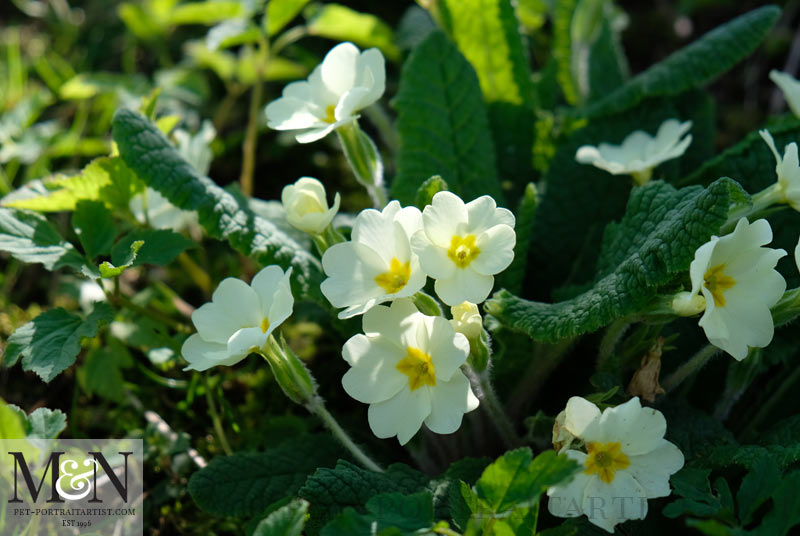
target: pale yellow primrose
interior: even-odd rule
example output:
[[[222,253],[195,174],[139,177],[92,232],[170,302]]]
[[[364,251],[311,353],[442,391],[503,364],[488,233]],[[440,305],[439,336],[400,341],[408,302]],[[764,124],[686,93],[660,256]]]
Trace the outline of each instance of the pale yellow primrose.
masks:
[[[750,347],[766,347],[773,339],[774,327],[770,309],[782,296],[786,288],[784,277],[774,269],[779,259],[786,255],[785,250],[762,247],[772,241],[772,231],[768,222],[761,219],[750,224],[746,218],[741,218],[732,233],[722,237],[712,236],[711,240],[698,249],[690,266],[690,276],[692,284],[691,295],[702,293],[705,300],[705,311],[699,322],[711,344],[725,351],[739,361],[747,356]]]
[[[401,445],[407,443],[419,430],[423,423],[434,433],[449,434],[458,430],[464,414],[477,408],[479,402],[472,392],[470,384],[460,367],[466,360],[469,353],[469,344],[465,336],[455,332],[449,322],[441,316],[427,316],[419,313],[410,299],[398,299],[389,306],[377,305],[363,315],[364,334],[358,334],[348,340],[343,349],[343,357],[352,368],[341,378],[344,389],[354,399],[369,404],[368,421],[373,433],[381,439],[396,436]]]
[[[583,467],[583,471],[579,473],[568,484],[552,487],[547,491],[549,513],[559,517],[577,517],[585,514],[591,523],[613,534],[615,525],[631,519],[643,519],[647,513],[647,499],[662,497],[670,495],[669,477],[684,466],[684,456],[674,444],[664,439],[667,424],[660,411],[641,406],[638,396],[616,407],[606,409],[601,413],[596,405],[580,397],[571,397],[567,403],[562,427],[564,436],[573,438],[561,451]],[[586,453],[569,447],[574,440],[582,440]]]
[[[385,59],[378,49],[372,48],[362,52],[352,43],[342,43],[330,50],[321,64],[314,69],[307,80],[290,83],[283,90],[282,97],[270,103],[265,110],[269,127],[276,130],[302,130],[295,136],[299,143],[308,143],[320,139],[339,127],[356,119],[359,111],[374,103],[383,95],[385,88]]]

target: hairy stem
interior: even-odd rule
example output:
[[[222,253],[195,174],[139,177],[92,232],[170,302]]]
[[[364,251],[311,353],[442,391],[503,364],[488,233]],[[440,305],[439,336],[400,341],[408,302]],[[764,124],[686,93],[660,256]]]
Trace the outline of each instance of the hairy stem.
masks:
[[[662,383],[662,387],[668,392],[672,390],[683,382],[686,378],[700,370],[713,356],[720,352],[720,349],[710,344],[699,351],[691,358],[677,369]]]
[[[214,430],[221,447],[226,455],[231,455],[233,452],[228,442],[216,404],[207,375],[203,374],[203,380],[205,387],[205,394]]]
[[[256,78],[252,89],[249,110],[249,116],[242,150],[243,152],[242,169],[240,177],[240,186],[243,193],[248,197],[253,195],[253,178],[255,166],[255,157],[257,145],[259,115],[263,98],[263,82],[264,72],[268,58],[268,45],[263,37],[259,43],[258,56],[256,67]]]
[[[481,407],[485,411],[492,421],[505,445],[508,448],[514,448],[523,443],[517,434],[511,421],[505,411],[503,406],[491,384],[489,376],[488,369],[481,374],[476,373],[471,367],[467,366],[464,369],[476,396],[480,401]]]
[[[353,456],[357,460],[366,468],[372,471],[379,472],[385,471],[374,461],[356,444],[333,416],[326,408],[323,400],[319,396],[314,396],[304,405],[308,410],[319,417],[331,432]]]

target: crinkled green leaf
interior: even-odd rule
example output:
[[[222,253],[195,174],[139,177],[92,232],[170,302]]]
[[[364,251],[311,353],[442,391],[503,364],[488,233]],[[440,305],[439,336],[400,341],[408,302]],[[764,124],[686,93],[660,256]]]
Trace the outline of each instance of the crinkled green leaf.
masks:
[[[66,428],[67,418],[65,414],[60,410],[52,410],[48,408],[42,407],[36,409],[29,414],[17,406],[11,405],[10,407],[15,411],[23,421],[25,429],[25,438],[48,439],[55,439]]]
[[[777,463],[766,455],[761,457],[743,479],[736,496],[739,520],[746,525],[752,521],[753,515],[760,505],[769,498],[781,480],[781,471]]]
[[[393,536],[408,536],[419,534],[419,530],[431,527],[433,523],[433,503],[431,494],[427,492],[421,492],[410,495],[404,495],[400,493],[385,493],[377,495],[369,499],[366,504],[367,514],[359,514],[355,509],[348,507],[321,530],[321,536],[349,536],[359,534],[383,534],[388,528]]]
[[[363,469],[349,462],[340,460],[334,468],[321,468],[308,478],[297,494],[311,503],[310,513],[311,517],[307,530],[311,534],[317,533],[322,526],[348,507],[361,507],[372,497],[381,493],[412,493],[422,490],[427,482],[427,477],[404,464],[391,464],[384,473],[378,473]]]
[[[777,6],[765,6],[745,14],[709,32],[694,42],[647,69],[610,94],[587,107],[583,112],[588,117],[612,114],[629,108],[649,97],[677,95],[690,89],[704,86],[731,68],[754,51],[778,19],[781,11]]]
[[[14,200],[4,204],[11,207],[46,212],[73,211],[80,200],[103,201],[108,208],[127,210],[129,202],[132,196],[144,190],[144,186],[119,157],[102,157],[94,160],[77,175],[68,177],[58,177],[45,183],[48,188],[53,189],[48,195]]]
[[[136,242],[143,242],[143,245],[139,248],[131,265],[136,266],[144,264],[149,264],[162,266],[170,263],[181,253],[185,250],[196,246],[195,242],[178,233],[168,230],[138,229],[127,234],[118,241],[111,250],[111,257],[114,264],[121,265],[127,262],[133,246]]]
[[[22,439],[26,438],[25,421],[24,417],[19,413],[25,413],[16,410],[14,406],[9,406],[4,400],[0,398],[0,445],[3,439]]]
[[[498,171],[503,178],[521,180],[530,180],[534,129],[534,93],[528,57],[520,35],[519,26],[512,3],[507,0],[444,0],[436,4],[444,27],[453,38],[460,51],[475,69],[485,101],[495,144]]]
[[[270,514],[257,525],[252,536],[301,536],[306,520],[309,504],[306,500],[297,499],[276,510]]]
[[[486,311],[498,318],[504,326],[523,332],[536,340],[553,341],[593,331],[623,316],[637,312],[657,294],[659,287],[671,281],[675,275],[687,270],[697,248],[709,240],[726,221],[732,195],[741,195],[741,188],[733,180],[722,178],[707,188],[693,187],[678,190],[664,182],[652,182],[632,192],[625,215],[620,223],[608,225],[602,245],[596,279],[591,289],[571,299],[553,304],[524,300],[505,291],[498,292],[485,305]]]
[[[325,3],[320,6],[318,10],[312,10],[306,27],[310,34],[328,38],[338,41],[351,41],[363,48],[378,47],[387,58],[393,60],[399,59],[399,51],[394,42],[394,37],[392,28],[375,15],[365,13],[361,13],[343,5],[332,3]]]
[[[111,213],[102,202],[83,200],[78,202],[72,217],[72,225],[80,241],[86,255],[90,259],[94,259],[98,256],[108,254],[117,235],[117,230]]]
[[[310,0],[271,0],[267,5],[266,18],[268,36],[272,36],[279,32],[282,28],[298,15],[302,9]]]
[[[193,474],[188,485],[189,493],[200,508],[212,514],[223,516],[252,516],[262,513],[274,502],[296,493],[306,480],[307,476],[316,469],[333,465],[341,454],[340,446],[329,435],[305,435],[287,441],[265,452],[242,452],[227,456],[217,456],[204,468]]]
[[[138,252],[144,244],[144,241],[140,240],[131,243],[127,254],[120,261],[118,260],[118,267],[107,261],[103,262],[99,267],[99,272],[102,278],[112,278],[121,275],[125,270],[133,265],[137,258]]]
[[[438,175],[434,175],[423,182],[417,191],[414,204],[421,210],[423,210],[425,206],[431,204],[433,196],[440,191],[447,191],[448,189],[447,183]]]
[[[392,195],[405,205],[413,204],[418,189],[427,178],[439,174],[447,184],[450,190],[468,201],[485,194],[491,195],[502,205],[502,196],[496,170],[493,143],[488,130],[489,126],[477,79],[473,69],[456,47],[439,31],[430,34],[412,53],[404,65],[395,105],[398,111],[397,128],[401,139],[397,162],[397,174],[392,184]]]
[[[711,517],[717,514],[722,508],[722,503],[719,497],[712,492],[709,480],[710,470],[690,467],[686,467],[672,476],[670,480],[676,499],[664,508],[663,513],[666,517],[675,518],[684,515],[691,515],[699,517]]]
[[[227,239],[233,247],[245,254],[253,256],[263,264],[278,264],[284,268],[293,267],[293,279],[303,296],[307,296],[322,304],[327,303],[321,294],[320,287],[323,277],[319,261],[292,238],[265,219],[254,214],[247,205],[215,184],[209,178],[200,176],[179,154],[158,129],[143,116],[130,110],[122,109],[115,114],[113,121],[113,132],[122,158],[148,186],[158,191],[172,203],[180,208],[197,211],[200,223],[212,237]]]
[[[94,394],[113,401],[122,402],[125,396],[124,381],[122,370],[133,366],[133,359],[125,346],[118,343],[95,349],[89,353],[81,369],[84,386],[88,394]]]
[[[44,216],[32,212],[0,207],[0,250],[10,253],[14,258],[27,263],[41,263],[49,270],[55,270],[67,266],[79,271],[87,265],[86,259],[69,243],[64,240]]]
[[[508,452],[486,468],[474,487],[477,496],[492,513],[498,514],[518,508],[528,508],[537,502],[540,495],[546,491],[548,487],[560,484],[570,479],[579,469],[578,464],[563,455],[559,455],[554,451],[547,451],[534,458],[530,448],[522,448]]]
[[[758,536],[782,536],[790,534],[793,527],[800,525],[800,494],[798,490],[800,486],[800,471],[793,471],[784,477],[781,483],[772,495],[773,507],[771,511],[766,514],[761,525],[752,532]]]
[[[13,366],[21,356],[23,370],[34,372],[46,382],[50,382],[55,377],[74,363],[80,351],[82,339],[96,336],[101,325],[108,323],[113,319],[113,312],[107,303],[97,302],[91,314],[86,319],[60,308],[52,309],[41,314],[31,321],[17,329],[9,338],[4,359],[6,366]]]

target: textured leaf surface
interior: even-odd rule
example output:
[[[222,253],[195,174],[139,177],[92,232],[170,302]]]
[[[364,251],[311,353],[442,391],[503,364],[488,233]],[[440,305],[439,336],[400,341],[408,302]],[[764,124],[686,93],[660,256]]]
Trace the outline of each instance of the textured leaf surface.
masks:
[[[530,180],[534,127],[534,92],[528,60],[522,41],[512,2],[505,0],[445,0],[437,4],[445,26],[460,50],[476,71],[487,108],[496,150],[498,170],[503,178]]]
[[[754,51],[780,16],[780,9],[775,6],[765,6],[745,14],[713,30],[694,42],[636,76],[618,89],[585,109],[585,115],[591,117],[611,114],[630,108],[648,97],[677,95],[687,90],[705,85],[727,71]]]
[[[308,474],[319,468],[333,465],[341,452],[340,447],[327,435],[303,436],[285,442],[275,448],[259,453],[236,453],[231,456],[217,456],[208,465],[191,476],[188,488],[191,495],[200,508],[215,515],[250,516],[260,514],[271,504],[285,497],[293,495],[304,483]]]
[[[361,507],[372,497],[381,493],[411,493],[422,490],[427,482],[427,477],[403,464],[391,464],[384,473],[377,473],[363,469],[349,462],[340,460],[334,468],[321,468],[308,478],[298,494],[311,503],[311,520],[308,526],[309,533],[314,533],[326,523],[341,512],[347,507]]]
[[[55,439],[66,427],[67,419],[65,414],[60,410],[52,410],[48,408],[40,407],[27,415],[21,408],[12,405],[11,408],[17,413],[24,423],[25,433],[25,438],[50,439]]]
[[[158,191],[172,203],[180,208],[197,211],[200,223],[212,237],[227,239],[234,248],[247,255],[253,256],[264,265],[277,264],[285,268],[294,267],[293,278],[303,296],[308,296],[322,304],[327,304],[318,287],[323,279],[320,262],[289,236],[280,230],[271,222],[255,214],[241,201],[215,184],[209,178],[200,176],[181,156],[157,128],[143,116],[130,110],[122,109],[115,114],[113,121],[113,133],[123,159],[147,185]]]
[[[170,263],[181,253],[185,250],[196,246],[195,242],[176,232],[165,230],[139,229],[127,234],[118,241],[111,250],[112,262],[117,265],[125,264],[130,254],[132,245],[140,241],[145,243],[137,250],[135,259],[131,262],[133,267],[144,264],[149,264],[162,266]]]
[[[86,264],[86,260],[72,245],[64,240],[46,218],[38,214],[14,209],[0,207],[0,251],[5,251],[11,254],[14,258],[27,263],[41,263],[49,270],[54,270],[68,266],[80,271]]]
[[[102,202],[96,201],[79,201],[72,217],[72,225],[80,241],[86,255],[90,259],[95,259],[98,255],[108,254],[117,234],[117,230],[110,212]]]
[[[423,210],[428,205],[432,203],[432,199],[435,194],[441,191],[447,191],[448,187],[445,181],[438,175],[434,175],[423,182],[417,191],[414,204],[418,209]]]
[[[497,293],[484,307],[507,327],[525,333],[537,340],[552,341],[593,331],[622,316],[636,312],[655,296],[660,286],[669,282],[674,275],[687,269],[697,248],[708,240],[725,223],[732,195],[742,195],[739,185],[729,179],[721,179],[705,189],[696,186],[679,190],[662,182],[650,183],[633,191],[624,217],[620,223],[609,225],[606,231],[598,263],[598,273],[592,288],[572,299],[552,304],[524,300],[504,291]]]
[[[392,195],[405,205],[413,204],[417,190],[426,179],[439,174],[452,191],[468,201],[484,194],[492,195],[502,206],[502,196],[497,176],[493,143],[488,131],[489,125],[477,78],[473,69],[456,48],[441,32],[432,32],[412,53],[403,67],[399,90],[395,102],[398,113],[397,126],[400,138],[400,146],[397,163],[398,172],[392,185]]]
[[[366,504],[367,514],[360,514],[354,509],[349,507],[321,530],[321,536],[350,536],[358,534],[384,534],[383,530],[395,536],[408,536],[419,534],[419,530],[431,527],[433,523],[433,503],[431,494],[427,492],[422,492],[409,495],[404,495],[400,493],[386,493],[377,495],[368,500]]]
[[[300,536],[305,525],[305,521],[309,506],[308,502],[301,499],[297,499],[282,507],[273,512],[258,524],[253,532],[253,536]]]
[[[74,363],[80,351],[82,338],[96,336],[101,325],[112,320],[113,312],[107,304],[98,302],[89,316],[84,319],[61,308],[49,310],[19,328],[9,337],[5,357],[5,366],[13,366],[21,356],[23,370],[32,371],[48,383],[56,376]]]

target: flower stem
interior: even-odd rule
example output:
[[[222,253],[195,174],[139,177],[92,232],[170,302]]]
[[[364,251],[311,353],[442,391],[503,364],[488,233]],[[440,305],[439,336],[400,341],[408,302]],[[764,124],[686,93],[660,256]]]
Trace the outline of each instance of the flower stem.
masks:
[[[773,412],[776,404],[788,393],[790,389],[800,378],[800,368],[795,368],[793,372],[785,378],[778,388],[772,392],[768,399],[763,403],[757,413],[749,422],[747,426],[740,435],[741,438],[746,439],[753,435],[754,430],[763,422],[765,418]]]
[[[613,353],[618,343],[631,325],[630,318],[619,318],[608,327],[605,332],[599,346],[597,365],[598,370],[602,369],[606,363],[608,359]]]
[[[720,352],[720,349],[710,344],[699,351],[691,358],[677,369],[662,383],[662,387],[668,392],[672,390],[676,387],[692,374],[698,371],[715,355]]]
[[[785,202],[785,195],[780,184],[776,183],[768,187],[751,197],[751,204],[734,206],[729,213],[727,223],[720,229],[723,234],[731,231],[742,217],[746,217],[751,218],[759,214],[772,206],[772,205]]]
[[[385,471],[365,453],[350,437],[339,424],[338,422],[326,408],[323,400],[318,396],[314,396],[304,405],[308,410],[319,417],[331,432],[354,457],[357,460],[366,468],[372,471],[379,472]]]
[[[222,423],[221,419],[216,406],[207,375],[203,375],[203,380],[205,387],[205,393],[210,415],[211,414],[213,426],[219,442],[226,455],[231,455],[233,452],[228,442]]]
[[[509,448],[514,448],[523,443],[517,434],[511,421],[505,411],[502,404],[492,386],[489,376],[488,369],[481,374],[477,374],[471,367],[465,365],[464,370],[472,386],[476,396],[480,401],[483,409],[491,419],[506,447]]]
[[[389,202],[383,185],[383,166],[380,154],[372,141],[360,128],[357,121],[353,121],[336,129],[344,153],[357,181],[364,186],[372,199],[375,207],[381,209]]]
[[[256,64],[256,78],[252,88],[248,121],[242,150],[243,152],[242,169],[240,177],[240,186],[243,193],[248,197],[253,195],[253,179],[255,164],[255,155],[257,146],[258,128],[258,120],[263,97],[263,75],[268,59],[268,45],[264,37],[259,41],[258,54],[258,60]]]

